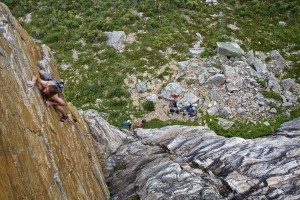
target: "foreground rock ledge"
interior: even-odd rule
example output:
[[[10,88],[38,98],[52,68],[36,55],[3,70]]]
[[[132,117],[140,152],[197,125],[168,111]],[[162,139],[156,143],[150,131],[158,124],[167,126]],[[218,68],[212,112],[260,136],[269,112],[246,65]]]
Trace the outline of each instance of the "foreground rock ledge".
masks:
[[[300,149],[299,126],[292,126],[300,123],[300,118],[282,125],[279,131],[272,136],[249,140],[238,138],[227,138],[219,136],[207,128],[200,126],[194,127],[172,126],[159,129],[137,129],[135,133],[135,139],[125,145],[121,146],[117,152],[108,159],[106,170],[110,172],[108,180],[113,195],[112,199],[125,199],[129,197],[138,196],[142,199],[300,199],[300,170],[299,161]],[[291,126],[296,127],[291,130]]]

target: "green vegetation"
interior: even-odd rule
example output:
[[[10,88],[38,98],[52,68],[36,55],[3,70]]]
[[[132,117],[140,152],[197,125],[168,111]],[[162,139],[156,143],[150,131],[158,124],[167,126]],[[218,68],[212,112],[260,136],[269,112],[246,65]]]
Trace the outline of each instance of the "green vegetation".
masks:
[[[136,194],[136,195],[131,196],[127,199],[130,200],[140,200],[140,197]]]
[[[155,104],[151,101],[145,101],[142,105],[144,110],[147,111],[149,111],[150,112],[155,110]]]
[[[145,115],[153,109],[149,103],[142,105],[143,109],[133,106],[128,90],[124,83],[124,79],[129,75],[153,74],[153,76],[163,79],[172,75],[172,71],[167,69],[159,74],[154,73],[159,70],[161,66],[174,60],[178,61],[187,60],[190,56],[187,51],[197,39],[196,33],[200,33],[204,38],[202,46],[207,47],[201,57],[207,57],[215,54],[216,41],[229,41],[232,37],[243,41],[242,47],[245,51],[252,49],[266,52],[275,49],[281,49],[284,57],[294,62],[293,66],[287,69],[286,77],[295,78],[300,84],[300,54],[284,54],[284,52],[291,52],[300,50],[300,4],[298,0],[283,1],[279,0],[260,1],[256,0],[242,1],[233,0],[221,1],[217,5],[211,6],[199,0],[163,0],[159,1],[149,0],[132,0],[126,1],[120,0],[84,1],[58,0],[38,1],[26,0],[22,1],[12,0],[3,1],[11,9],[15,18],[24,17],[27,13],[32,13],[32,22],[27,24],[21,21],[22,26],[30,33],[33,38],[47,44],[53,51],[62,78],[67,81],[65,92],[67,100],[72,102],[76,107],[84,109],[92,108],[109,114],[109,122],[116,126],[121,126],[121,121],[131,114],[137,117]],[[124,30],[126,34],[135,33],[135,42],[126,45],[124,53],[119,53],[106,45],[105,31],[119,31]],[[249,135],[244,135],[239,131],[227,131],[219,130],[213,119],[210,123],[218,133],[228,136],[257,137],[256,132],[268,134],[277,126],[270,128],[260,124],[256,125],[247,124],[243,125],[235,125],[236,129],[248,131]],[[157,119],[146,123],[146,126],[154,128],[172,124],[179,124],[183,122],[163,122]],[[279,100],[278,94],[265,92],[264,96]],[[228,28],[227,24],[235,24],[241,30],[235,31]],[[73,51],[78,52],[78,61],[72,58]],[[69,68],[65,70],[59,67],[63,64],[70,64]],[[278,21],[285,21],[287,26],[279,26]],[[167,57],[164,53],[171,47],[172,51]],[[95,106],[96,99],[101,99],[99,106]],[[276,118],[274,124],[279,124],[282,120]],[[296,111],[292,116],[300,116]],[[191,125],[197,122],[186,122]],[[249,129],[254,129],[250,134]],[[222,67],[216,64],[217,68]],[[265,85],[262,80],[261,85]]]
[[[113,167],[113,171],[116,171],[124,169],[124,165],[120,163],[118,163]]]
[[[260,93],[266,98],[271,98],[276,100],[282,102],[283,99],[282,98],[279,93],[277,93],[273,91],[261,91]]]
[[[208,116],[210,115],[205,115],[203,119],[205,121],[209,128],[213,130],[220,135],[227,137],[240,137],[248,139],[251,139],[259,137],[266,136],[272,134],[275,130],[279,128],[281,124],[294,118],[300,116],[300,109],[295,109],[297,110],[293,111],[290,117],[281,114],[277,116],[273,119],[262,119],[255,124],[251,122],[247,122],[235,121],[235,123],[231,129],[230,130],[226,130],[221,127],[218,123],[218,121],[216,117]],[[264,124],[266,121],[269,125]]]

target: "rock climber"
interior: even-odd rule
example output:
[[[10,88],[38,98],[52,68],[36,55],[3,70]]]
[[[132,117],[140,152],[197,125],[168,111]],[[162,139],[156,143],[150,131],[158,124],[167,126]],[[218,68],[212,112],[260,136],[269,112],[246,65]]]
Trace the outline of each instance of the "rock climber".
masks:
[[[27,81],[27,85],[29,88],[33,88],[37,81],[42,87],[42,92],[46,97],[46,104],[48,107],[52,106],[54,107],[56,111],[60,112],[62,115],[60,121],[63,122],[68,119],[68,116],[66,112],[63,107],[64,107],[65,103],[61,97],[59,97],[58,92],[59,94],[59,89],[55,81],[55,79],[52,80],[52,78],[51,74],[48,73],[43,70],[40,69],[39,72],[41,78],[34,76],[33,76],[31,81]]]

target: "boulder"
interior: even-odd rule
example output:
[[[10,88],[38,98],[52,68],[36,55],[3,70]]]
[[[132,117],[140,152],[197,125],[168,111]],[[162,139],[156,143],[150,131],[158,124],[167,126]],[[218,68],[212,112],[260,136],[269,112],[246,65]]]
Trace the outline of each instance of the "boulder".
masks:
[[[231,128],[234,124],[234,122],[230,121],[227,120],[222,118],[218,118],[218,123],[223,129],[227,130]]]
[[[201,66],[202,66],[203,62],[203,61],[199,59],[194,58],[189,60],[178,62],[177,63],[177,68],[178,66],[181,70],[185,71],[189,71],[190,69],[197,68]]]
[[[207,77],[209,77],[209,72],[208,74],[207,68],[203,67],[204,68],[200,68],[199,72],[199,76],[198,80],[200,85],[203,85],[206,81]]]
[[[242,78],[239,73],[240,72],[239,68],[235,68],[227,65],[224,65],[224,72],[226,79],[226,86],[228,91],[231,92],[238,91],[242,89],[242,85],[243,83]]]
[[[210,95],[212,100],[217,102],[220,103],[222,102],[222,98],[216,89],[212,89],[210,92]]]
[[[190,106],[190,105],[198,102],[199,100],[199,98],[197,96],[190,92],[188,92],[184,94],[183,98],[178,101],[177,104],[180,107],[186,107]]]
[[[240,57],[244,55],[244,52],[237,43],[233,42],[217,42],[217,49],[218,53],[226,56],[233,57]]]
[[[150,94],[152,95],[148,95],[146,98],[147,101],[152,101],[150,102],[156,103],[158,100],[158,96],[155,94]]]
[[[217,75],[212,76],[209,78],[207,80],[205,84],[208,84],[221,85],[224,83],[225,83],[225,78],[224,74],[215,74]]]
[[[170,83],[164,88],[163,88],[160,95],[166,99],[171,100],[173,100],[173,97],[171,97],[171,94],[178,94],[178,95],[182,94],[184,90],[182,88],[179,83],[178,83],[172,82],[174,83]]]
[[[205,3],[211,4],[215,4],[213,5],[218,4],[218,1],[216,0],[206,0]]]
[[[145,81],[142,81],[138,79],[136,85],[136,89],[138,93],[142,93],[147,91],[148,90],[147,85],[147,81],[143,80]]]
[[[286,64],[286,61],[285,60],[277,50],[272,50],[270,53],[271,57],[272,57],[279,62],[284,65]]]
[[[231,116],[232,114],[232,112],[230,108],[228,107],[224,107],[221,112],[221,115],[225,118],[227,118]]]
[[[126,35],[124,31],[115,31],[111,32],[104,32],[104,33],[108,38],[107,42],[106,40],[107,45],[108,45],[113,48],[119,51],[120,52],[124,51],[125,45],[124,46],[124,42],[126,39]]]
[[[213,106],[211,107],[207,110],[207,114],[210,115],[217,115],[219,111],[219,107],[217,106]]]
[[[254,58],[253,60],[253,64],[256,71],[261,75],[264,73],[266,73],[268,71],[266,66],[265,63],[261,62],[263,61],[257,58]]]
[[[253,65],[254,59],[255,58],[254,55],[254,51],[252,50],[248,51],[246,54],[246,58],[247,62],[249,65]]]
[[[295,80],[290,78],[288,78],[283,80],[282,79],[281,84],[282,88],[286,91],[290,91],[290,88],[292,91],[295,87]]]
[[[269,76],[268,84],[267,88],[277,93],[280,93],[281,91],[281,87],[277,79],[275,78],[277,77],[272,76],[270,78]]]
[[[223,71],[215,67],[208,67],[207,70],[207,72],[213,75],[218,74],[219,74]]]
[[[300,117],[298,118],[297,118],[291,121],[283,123],[275,134],[276,135],[286,135],[290,137],[300,136]]]

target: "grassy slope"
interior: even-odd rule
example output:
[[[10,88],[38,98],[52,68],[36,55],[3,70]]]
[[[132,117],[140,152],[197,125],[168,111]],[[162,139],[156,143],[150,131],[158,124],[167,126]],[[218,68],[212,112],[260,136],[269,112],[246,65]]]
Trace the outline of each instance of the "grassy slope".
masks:
[[[90,1],[52,0],[36,2],[37,1],[27,1],[5,0],[4,3],[8,5],[17,18],[31,12],[33,21],[29,24],[22,24],[35,39],[41,40],[54,50],[58,66],[64,63],[71,64],[71,67],[66,70],[60,70],[62,77],[68,82],[65,91],[68,100],[78,107],[83,109],[92,108],[109,113],[109,122],[119,127],[122,120],[127,119],[130,113],[138,117],[143,115],[146,111],[141,108],[134,107],[129,99],[130,95],[124,85],[124,79],[127,75],[146,71],[152,73],[162,65],[172,60],[182,61],[189,58],[188,49],[196,39],[197,32],[204,36],[204,45],[207,49],[203,56],[208,56],[214,54],[215,45],[217,41],[229,41],[231,36],[243,41],[242,47],[246,50],[270,51],[274,49],[285,50],[280,52],[288,59],[295,61],[294,69],[289,70],[287,77],[300,78],[300,70],[299,56],[289,56],[283,52],[290,52],[300,49],[300,22],[299,18],[300,6],[298,0],[289,1],[275,0],[262,1],[254,0],[237,0],[220,1],[218,5],[210,6],[198,0],[143,0],[139,2],[135,0],[127,1],[116,0]],[[136,38],[137,42],[127,46],[127,51],[121,54],[116,52],[105,44],[106,38],[103,31],[124,30],[126,34],[135,33],[142,29],[147,33],[138,33]],[[241,131],[245,124],[237,125],[235,130],[229,132],[221,129],[216,125],[214,120],[206,120],[211,127],[220,133],[229,136],[240,136],[249,138],[270,133],[282,121],[280,117],[269,127],[259,125],[251,127],[252,132],[246,135]],[[159,50],[165,51],[168,46],[179,52],[166,58],[160,54]],[[234,31],[227,28],[227,24],[234,24],[242,30]],[[76,62],[72,58],[72,50],[79,51],[79,58]],[[278,25],[278,21],[285,21],[288,26],[282,27]],[[98,107],[94,106],[95,99],[102,99]],[[86,45],[81,45],[79,40],[84,39]],[[212,15],[221,13],[224,15],[212,17]],[[143,17],[139,17],[138,12],[143,12]],[[146,49],[151,46],[152,52]],[[145,17],[150,17],[146,21]],[[158,123],[153,123],[154,127]]]

